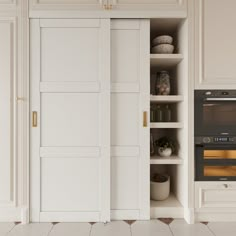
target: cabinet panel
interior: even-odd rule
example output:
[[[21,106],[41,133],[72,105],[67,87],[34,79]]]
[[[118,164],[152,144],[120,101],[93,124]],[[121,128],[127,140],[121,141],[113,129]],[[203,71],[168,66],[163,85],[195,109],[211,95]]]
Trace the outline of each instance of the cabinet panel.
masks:
[[[130,9],[135,10],[133,9],[140,10],[176,10],[185,9],[187,4],[187,0],[110,0],[115,10],[116,9]]]
[[[197,212],[229,212],[235,208],[236,206],[236,186],[235,184],[231,182],[220,183],[204,182],[206,183],[195,183],[195,207],[197,210]]]
[[[168,4],[166,5],[170,4],[181,5],[183,1],[181,0],[115,0],[113,1],[117,3],[118,4]]]
[[[0,182],[0,204],[5,206],[15,200],[14,189],[15,182],[14,175],[15,164],[14,147],[15,142],[14,135],[14,124],[15,120],[14,117],[15,113],[14,104],[14,94],[15,72],[15,25],[13,19],[4,19],[0,18],[0,33],[1,37],[0,46],[0,63],[1,67],[0,74],[0,129]]]
[[[235,43],[236,39],[236,35],[234,30],[234,23],[236,20],[234,9],[236,8],[236,3],[234,0],[230,0],[226,2],[219,0],[200,0],[202,1],[195,0],[196,18],[196,29],[197,33],[196,48],[195,52],[197,61],[196,80],[196,87],[200,87],[202,88],[210,86],[213,88],[218,88],[222,85],[229,88],[236,85],[236,73],[235,69],[236,65],[236,47]]]
[[[134,83],[139,81],[139,62],[140,58],[139,51],[136,49],[139,48],[139,41],[137,40],[139,37],[139,30],[129,30],[123,29],[125,30],[112,30],[111,35],[111,45],[112,67],[112,83]]]
[[[94,157],[74,158],[69,158],[65,156],[60,158],[42,158],[42,171],[41,196],[42,202],[41,211],[46,212],[61,211],[59,212],[67,211],[77,212],[84,211],[86,212],[91,211],[99,211],[99,201],[100,203],[99,186],[100,181],[99,174],[99,159]]]
[[[145,195],[145,191],[149,193],[149,176],[148,171],[150,162],[146,162],[148,157],[149,147],[147,134],[148,128],[142,127],[142,114],[143,110],[148,110],[149,87],[148,84],[149,72],[143,69],[145,65],[150,66],[146,64],[149,60],[149,21],[141,20],[112,20],[111,27],[111,67],[112,71],[111,86],[111,146],[112,153],[111,158],[112,165],[111,174],[111,195],[112,219],[148,219],[150,216],[148,211],[149,207],[149,195]],[[141,141],[145,138],[144,142]]]
[[[68,20],[61,20],[31,20],[31,111],[38,112],[38,121],[36,127],[32,127],[31,132],[31,213],[32,221],[108,221],[110,217],[110,89],[110,74],[109,65],[110,51],[109,47],[110,31],[110,20],[97,20]]]
[[[99,0],[35,0],[36,3],[43,4],[100,4],[101,1]]]
[[[8,4],[11,5],[16,4],[16,0],[0,0],[0,8],[2,3],[2,5]]]
[[[30,10],[34,11],[35,10],[43,10],[41,11],[50,10],[64,10],[62,11],[69,10],[103,10],[103,0],[29,0]]]
[[[68,81],[87,81],[85,82],[93,81],[97,81],[99,76],[98,69],[99,51],[97,50],[99,45],[99,32],[98,28],[65,28],[62,32],[61,28],[42,28],[41,33],[42,64],[41,79],[43,81]]]
[[[99,105],[99,95],[95,93],[43,93],[41,97],[41,112],[43,115],[41,119],[41,145],[47,147],[56,147],[61,146],[65,147],[70,146],[99,146]]]
[[[139,208],[139,196],[138,194],[140,181],[139,180],[140,176],[139,171],[139,157],[125,157],[112,156],[112,165],[111,170],[112,174],[111,183],[111,209],[114,210],[118,209],[135,210]]]
[[[134,93],[135,94],[123,93],[115,93],[111,95],[111,144],[114,146],[138,146],[139,144],[139,115],[140,110],[139,105],[139,95]]]

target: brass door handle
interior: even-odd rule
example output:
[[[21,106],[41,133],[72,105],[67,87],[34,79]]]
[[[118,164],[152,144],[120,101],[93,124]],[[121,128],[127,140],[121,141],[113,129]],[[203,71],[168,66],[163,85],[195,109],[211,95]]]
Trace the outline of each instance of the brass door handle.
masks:
[[[34,111],[32,113],[32,127],[37,127],[37,113],[38,112]]]
[[[144,111],[143,114],[143,127],[147,127],[147,111]]]

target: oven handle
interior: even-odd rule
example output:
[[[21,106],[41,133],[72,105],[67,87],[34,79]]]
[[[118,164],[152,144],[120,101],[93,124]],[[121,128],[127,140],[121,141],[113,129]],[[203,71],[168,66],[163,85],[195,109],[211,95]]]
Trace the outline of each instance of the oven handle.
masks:
[[[204,99],[207,101],[236,101],[236,98],[208,98]]]

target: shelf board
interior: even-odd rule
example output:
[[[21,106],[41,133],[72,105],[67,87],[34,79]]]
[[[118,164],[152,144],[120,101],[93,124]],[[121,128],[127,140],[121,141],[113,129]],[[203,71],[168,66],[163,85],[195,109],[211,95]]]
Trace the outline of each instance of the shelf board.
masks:
[[[166,165],[173,164],[183,164],[183,159],[182,159],[179,157],[174,155],[169,157],[152,156],[151,156],[150,160],[150,164],[168,164]]]
[[[151,67],[157,67],[167,69],[175,66],[180,63],[183,59],[183,55],[181,54],[150,54],[150,59]]]
[[[150,128],[183,128],[183,124],[180,122],[151,122],[150,124]]]
[[[173,103],[182,102],[183,100],[183,96],[181,95],[166,95],[168,96],[164,95],[150,95],[150,100],[151,102],[162,103]]]
[[[184,211],[183,207],[173,193],[170,193],[169,197],[165,200],[161,201],[155,201],[151,200],[151,218],[166,217],[178,218],[182,218],[183,216]]]

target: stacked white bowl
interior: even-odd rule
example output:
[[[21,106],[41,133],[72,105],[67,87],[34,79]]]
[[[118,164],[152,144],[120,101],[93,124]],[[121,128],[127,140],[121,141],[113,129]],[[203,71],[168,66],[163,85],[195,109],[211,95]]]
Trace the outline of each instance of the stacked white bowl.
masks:
[[[157,37],[152,40],[152,47],[151,51],[152,53],[163,54],[172,54],[174,52],[173,39],[171,36],[167,35],[162,35]]]

